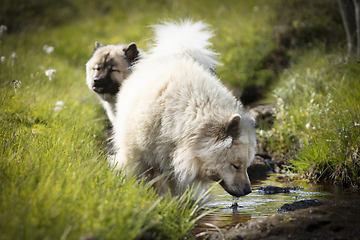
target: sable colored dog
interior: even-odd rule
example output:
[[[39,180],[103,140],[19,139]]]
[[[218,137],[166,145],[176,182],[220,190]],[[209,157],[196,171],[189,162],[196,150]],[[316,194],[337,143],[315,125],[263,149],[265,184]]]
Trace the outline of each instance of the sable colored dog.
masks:
[[[254,152],[256,141],[254,123],[253,118],[244,110],[242,105],[212,72],[218,64],[216,58],[217,54],[209,49],[211,45],[208,41],[213,35],[206,24],[199,22],[184,21],[180,23],[165,23],[161,25],[154,26],[155,34],[155,42],[150,55],[137,63],[133,72],[124,82],[118,95],[116,108],[117,114],[114,123],[114,131],[113,140],[117,151],[114,163],[120,168],[133,166],[137,174],[154,178],[162,174],[168,177],[165,187],[170,189],[173,195],[181,195],[189,185],[200,185],[200,191],[205,190],[211,181],[220,181],[221,186],[230,194],[237,197],[243,196],[251,192],[251,186],[247,173],[247,169],[254,156]]]
[[[127,45],[122,44],[118,45],[110,45],[104,46],[95,41],[94,54],[86,64],[86,80],[88,87],[98,95],[105,109],[109,119],[113,123],[115,116],[115,110],[116,96],[123,81],[131,74],[133,65],[140,57],[140,53],[135,43],[131,43]]]

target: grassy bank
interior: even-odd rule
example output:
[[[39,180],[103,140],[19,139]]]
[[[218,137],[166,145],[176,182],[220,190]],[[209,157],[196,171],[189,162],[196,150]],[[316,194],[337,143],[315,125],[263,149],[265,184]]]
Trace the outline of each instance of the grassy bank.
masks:
[[[300,58],[298,63],[288,71],[284,72],[279,86],[274,92],[278,107],[276,115],[277,120],[273,129],[261,132],[263,137],[273,144],[270,148],[277,149],[279,154],[292,152],[288,158],[293,167],[293,170],[304,174],[313,181],[324,180],[332,183],[358,186],[360,182],[359,144],[360,140],[360,89],[357,83],[359,74],[359,62],[352,60],[346,60],[342,53],[336,51],[332,54],[325,54],[317,49],[309,52]]]

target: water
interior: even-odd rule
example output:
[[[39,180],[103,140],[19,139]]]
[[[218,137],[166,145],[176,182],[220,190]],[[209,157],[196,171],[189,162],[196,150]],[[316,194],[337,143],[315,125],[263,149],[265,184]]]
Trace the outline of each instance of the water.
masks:
[[[277,213],[277,209],[284,205],[284,204],[306,199],[339,200],[346,200],[359,199],[359,193],[347,192],[343,189],[338,187],[327,185],[320,185],[308,184],[306,180],[281,181],[282,177],[281,175],[269,175],[267,178],[258,180],[252,180],[252,193],[246,196],[239,198],[234,198],[222,189],[220,185],[216,185],[212,191],[211,196],[211,200],[205,205],[209,208],[217,210],[199,220],[195,231],[198,233],[206,231],[216,231],[215,226],[220,229],[223,229],[227,227],[234,226],[239,223],[244,223],[250,220],[255,219],[264,218],[273,214]],[[271,186],[282,187],[299,187],[302,189],[295,191],[290,191],[290,193],[267,194],[257,191],[257,188],[261,186]]]

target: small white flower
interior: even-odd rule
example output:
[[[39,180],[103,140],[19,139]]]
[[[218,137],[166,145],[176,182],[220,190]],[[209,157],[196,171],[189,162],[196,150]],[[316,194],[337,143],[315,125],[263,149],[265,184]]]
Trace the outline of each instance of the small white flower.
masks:
[[[46,45],[44,45],[43,48],[44,51],[49,54],[53,52],[54,51],[54,47]]]
[[[57,101],[55,105],[59,107],[63,106],[64,104],[64,102],[60,100],[61,101]]]
[[[284,101],[280,96],[277,100],[277,104],[280,108],[284,108]]]
[[[5,25],[1,25],[0,28],[0,39],[2,37],[4,32],[7,31],[7,27]]]
[[[58,111],[62,110],[63,105],[64,107],[64,102],[60,100],[61,101],[57,101],[55,104],[55,109],[54,107],[53,111]]]
[[[264,130],[260,130],[259,133],[260,137],[263,137],[265,135],[265,131]]]
[[[253,9],[254,12],[258,12],[259,11],[259,7],[258,6],[254,6]]]
[[[0,60],[1,62],[5,62],[6,58],[5,56],[1,56]]]
[[[305,125],[307,129],[310,129],[311,128],[311,124],[309,123],[308,123]]]
[[[17,59],[17,55],[14,51],[11,56],[12,61],[12,65],[13,67],[16,59]]]
[[[48,76],[50,81],[52,81],[55,76],[56,69],[50,69],[45,71],[45,75]]]

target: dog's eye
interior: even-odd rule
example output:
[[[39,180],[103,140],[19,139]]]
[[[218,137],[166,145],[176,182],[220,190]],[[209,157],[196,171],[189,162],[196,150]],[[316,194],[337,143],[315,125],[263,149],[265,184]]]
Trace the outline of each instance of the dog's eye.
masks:
[[[114,66],[110,66],[110,71],[112,71],[121,72],[114,67]]]
[[[93,69],[93,70],[100,71],[100,67],[96,67],[94,68]]]
[[[236,170],[239,170],[240,169],[239,166],[232,164],[231,163],[232,167]]]

